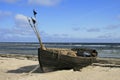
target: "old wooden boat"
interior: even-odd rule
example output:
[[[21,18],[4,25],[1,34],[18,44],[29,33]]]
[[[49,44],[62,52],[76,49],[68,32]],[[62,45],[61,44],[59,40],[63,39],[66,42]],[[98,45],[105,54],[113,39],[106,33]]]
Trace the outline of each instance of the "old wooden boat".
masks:
[[[48,49],[45,47],[44,46],[42,43],[41,38],[39,34],[39,32],[37,28],[36,17],[37,12],[34,10],[33,9],[34,17],[35,18],[30,17],[32,18],[28,18],[28,21],[31,27],[35,33],[38,39],[40,46],[40,48],[38,50],[38,58],[40,66],[41,71],[44,72],[43,67],[44,65],[57,67],[58,68],[72,68],[79,67],[83,66],[82,67],[90,64],[94,61],[95,61],[97,54],[96,50],[82,49],[75,49],[77,48],[71,49],[59,49],[51,48],[53,49]]]
[[[96,60],[97,53],[96,52],[96,56],[91,56],[93,55],[89,56],[81,56],[83,55],[80,56],[76,54],[82,50],[82,53],[86,52],[90,52],[91,55],[93,51],[94,53],[94,50],[82,49],[76,49],[78,50],[74,49],[60,49],[54,48],[43,50],[39,48],[38,51],[38,59],[40,64],[41,62],[43,66],[53,66],[57,68],[72,68],[74,69],[79,67],[79,68],[90,65],[92,63]]]

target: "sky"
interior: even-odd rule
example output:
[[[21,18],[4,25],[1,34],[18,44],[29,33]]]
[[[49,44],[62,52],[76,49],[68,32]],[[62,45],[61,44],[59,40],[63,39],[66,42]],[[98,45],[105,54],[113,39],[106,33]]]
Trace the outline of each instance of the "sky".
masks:
[[[41,38],[43,42],[85,42],[89,43],[93,42],[94,43],[98,42],[115,43],[120,42],[120,0],[0,0],[0,42],[38,42],[38,41],[35,35],[28,22],[27,18],[29,17],[33,17],[33,9],[35,9],[37,13],[37,25]]]

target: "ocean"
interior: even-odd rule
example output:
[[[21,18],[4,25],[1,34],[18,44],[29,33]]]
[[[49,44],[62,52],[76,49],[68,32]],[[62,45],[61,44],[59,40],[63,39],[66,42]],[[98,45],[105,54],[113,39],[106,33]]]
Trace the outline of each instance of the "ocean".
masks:
[[[44,43],[45,47],[50,48],[71,48],[69,49],[74,48],[85,48],[96,49],[98,53],[98,57],[111,58],[120,58],[120,43],[57,43],[53,42],[51,43]],[[38,51],[37,51],[39,47],[39,43],[31,42],[0,42],[0,54],[20,54],[33,55],[37,55]]]

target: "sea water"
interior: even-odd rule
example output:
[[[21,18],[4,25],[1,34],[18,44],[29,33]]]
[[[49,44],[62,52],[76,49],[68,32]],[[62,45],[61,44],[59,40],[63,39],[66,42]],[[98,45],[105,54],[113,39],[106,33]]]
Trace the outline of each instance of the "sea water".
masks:
[[[85,48],[96,49],[98,53],[98,57],[102,57],[115,58],[120,58],[120,43],[44,43],[45,47],[50,48],[71,48],[69,49],[74,48]],[[39,46],[39,43],[29,42],[0,42],[0,54],[20,54],[33,55],[37,55]]]

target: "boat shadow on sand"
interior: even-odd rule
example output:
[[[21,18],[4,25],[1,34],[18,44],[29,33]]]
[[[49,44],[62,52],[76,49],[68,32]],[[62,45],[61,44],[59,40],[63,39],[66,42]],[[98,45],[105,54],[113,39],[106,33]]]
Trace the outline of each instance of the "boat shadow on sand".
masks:
[[[37,65],[31,65],[29,66],[19,67],[18,69],[12,70],[8,70],[7,73],[28,73],[32,71],[36,66],[39,66]],[[53,72],[61,70],[69,70],[73,68],[59,68],[48,66],[44,66],[43,69],[44,69],[44,73]],[[38,68],[34,71],[31,73],[42,73],[40,69],[40,67]]]

